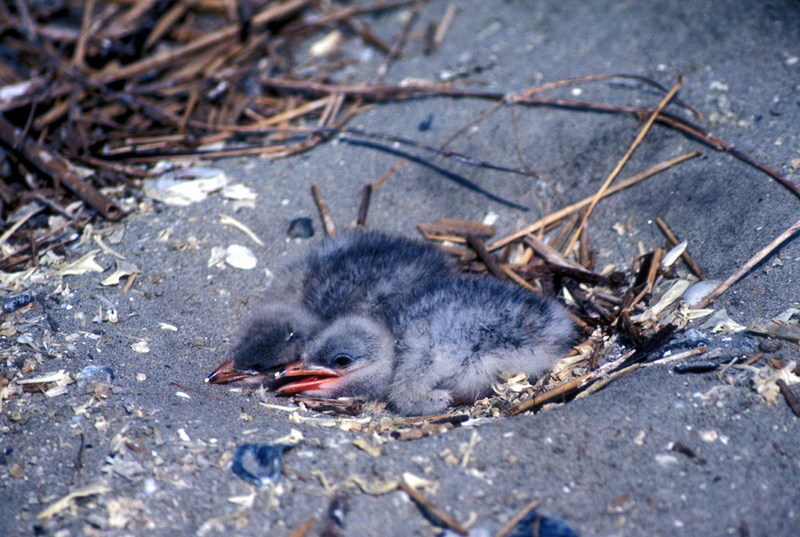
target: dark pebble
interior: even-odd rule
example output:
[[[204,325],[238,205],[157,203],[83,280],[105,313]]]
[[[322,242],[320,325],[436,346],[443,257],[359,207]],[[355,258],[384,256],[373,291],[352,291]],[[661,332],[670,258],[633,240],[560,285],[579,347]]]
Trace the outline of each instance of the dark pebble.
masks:
[[[2,304],[3,312],[10,313],[19,309],[26,306],[34,301],[34,296],[30,294],[27,293],[8,298],[3,300]]]
[[[76,376],[76,380],[80,382],[99,384],[111,384],[115,377],[113,369],[111,367],[99,365],[86,365]]]
[[[507,537],[528,537],[534,535],[541,537],[578,537],[578,534],[573,530],[563,521],[554,517],[539,515],[537,511],[533,511],[527,515],[513,528]]]
[[[290,238],[311,238],[314,234],[314,229],[312,220],[306,217],[302,217],[293,220],[290,224],[287,233]]]
[[[422,132],[429,130],[431,127],[434,119],[434,115],[430,114],[421,122],[420,122],[418,126],[418,130]]]
[[[281,473],[283,453],[294,446],[287,444],[242,444],[237,450],[233,460],[232,470],[238,476],[244,480],[256,486],[262,486],[278,479]]]

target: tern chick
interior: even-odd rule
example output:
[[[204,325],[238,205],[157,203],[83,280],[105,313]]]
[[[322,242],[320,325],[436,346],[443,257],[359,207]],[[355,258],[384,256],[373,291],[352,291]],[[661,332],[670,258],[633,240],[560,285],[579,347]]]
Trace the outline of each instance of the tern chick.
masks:
[[[277,392],[286,394],[303,392],[308,395],[326,397],[351,396],[387,401],[392,409],[403,415],[427,415],[441,413],[452,404],[468,403],[491,394],[492,385],[503,372],[523,372],[532,378],[540,375],[568,350],[573,339],[574,327],[563,307],[516,286],[488,277],[450,277],[433,282],[418,289],[403,306],[384,319],[361,315],[351,315],[338,319],[323,330],[306,346],[302,361],[287,368],[282,375],[288,379],[296,379],[278,388]]]
[[[456,272],[454,265],[444,252],[432,245],[413,240],[372,231],[352,231],[322,241],[303,256],[288,263],[276,278],[278,284],[269,291],[265,306],[246,322],[229,354],[231,358],[219,366],[205,381],[211,384],[247,380],[263,382],[265,374],[274,369],[296,361],[304,344],[325,325],[337,318],[347,315],[360,315],[382,318],[405,302],[408,295],[423,282]]]

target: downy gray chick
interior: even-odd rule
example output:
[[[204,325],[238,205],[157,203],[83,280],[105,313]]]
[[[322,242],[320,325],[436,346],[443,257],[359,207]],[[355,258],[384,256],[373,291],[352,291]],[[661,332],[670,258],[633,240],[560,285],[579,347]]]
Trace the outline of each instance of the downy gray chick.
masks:
[[[335,319],[347,315],[361,315],[382,318],[402,304],[416,287],[429,280],[456,273],[454,264],[444,252],[432,245],[413,240],[372,231],[351,231],[323,240],[304,255],[288,263],[276,277],[276,285],[268,293],[266,305],[246,322],[229,354],[230,360],[220,365],[205,381],[211,383],[221,383],[245,380],[264,381],[264,373],[297,360],[304,344],[323,327]]]
[[[492,385],[503,372],[523,372],[530,377],[539,376],[570,348],[574,335],[574,327],[565,310],[560,306],[514,285],[487,277],[450,277],[421,286],[408,300],[405,306],[396,310],[384,320],[362,315],[351,315],[338,319],[316,336],[304,350],[302,362],[286,369],[283,375],[286,379],[298,378],[277,389],[279,393],[300,393],[323,397],[351,396],[386,401],[397,412],[404,415],[427,415],[441,413],[452,404],[469,403],[492,393]]]

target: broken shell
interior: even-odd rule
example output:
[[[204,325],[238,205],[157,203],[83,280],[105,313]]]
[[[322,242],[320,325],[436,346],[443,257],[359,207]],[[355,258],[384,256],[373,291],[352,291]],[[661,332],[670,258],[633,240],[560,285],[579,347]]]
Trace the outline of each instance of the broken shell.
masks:
[[[236,268],[247,270],[255,268],[257,264],[257,259],[253,252],[248,248],[244,246],[236,244],[232,244],[227,248],[225,261],[227,264]]]
[[[682,293],[681,297],[689,306],[693,307],[700,303],[709,293],[718,287],[720,283],[718,280],[703,280],[692,284]]]

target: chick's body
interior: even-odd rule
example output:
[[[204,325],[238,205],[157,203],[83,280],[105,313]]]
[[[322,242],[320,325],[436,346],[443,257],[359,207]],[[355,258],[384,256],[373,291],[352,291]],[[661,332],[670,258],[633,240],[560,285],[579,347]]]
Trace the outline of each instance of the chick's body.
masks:
[[[540,375],[565,353],[571,344],[574,328],[565,311],[558,305],[515,286],[492,278],[464,277],[448,277],[420,286],[401,307],[395,308],[383,319],[359,315],[351,315],[338,319],[322,331],[308,346],[303,359],[308,366],[338,370],[342,375],[325,383],[324,388],[311,394],[325,396],[359,396],[385,400],[399,413],[409,415],[441,413],[451,404],[471,402],[491,393],[491,386],[503,372],[523,372],[532,377]]]

